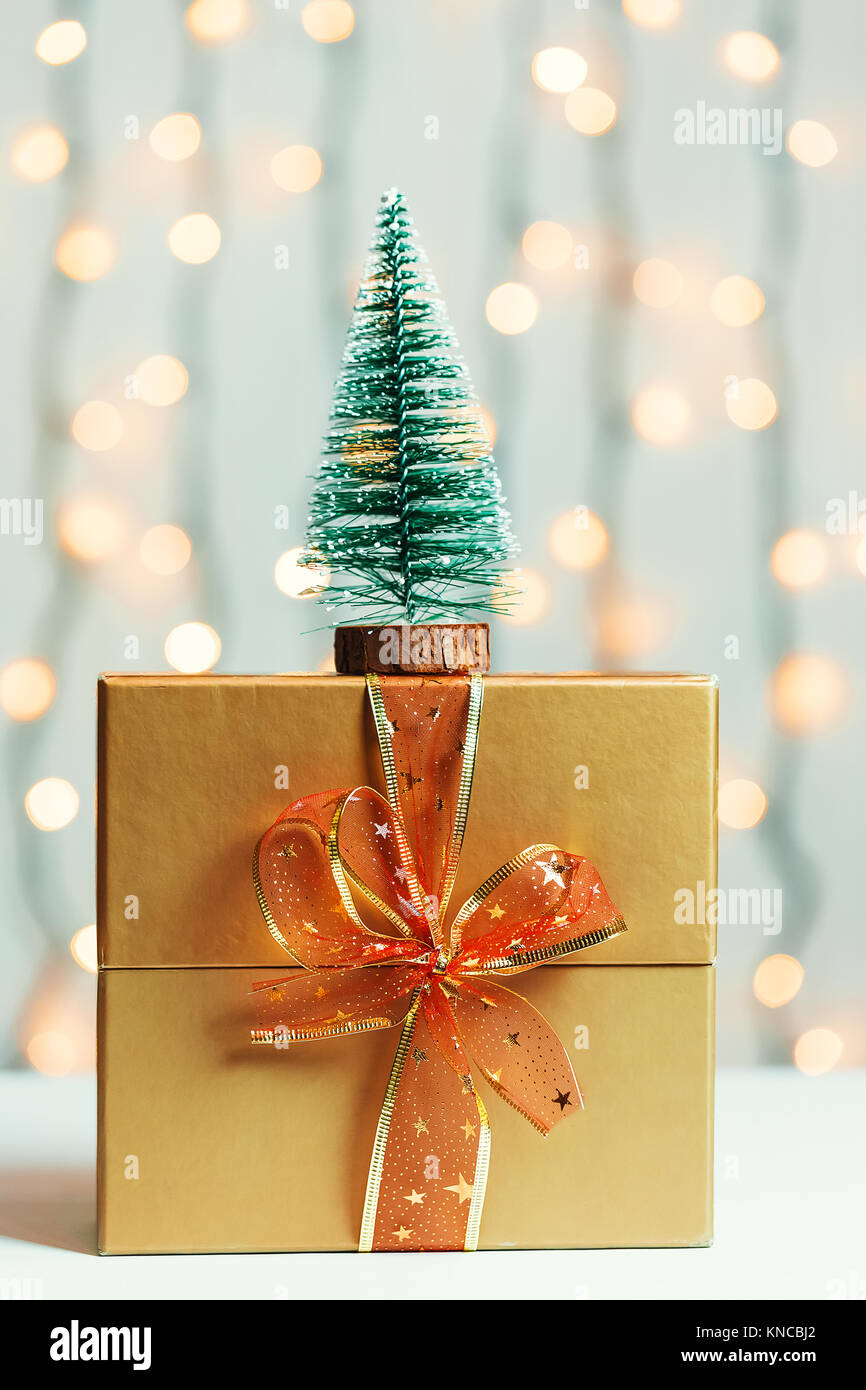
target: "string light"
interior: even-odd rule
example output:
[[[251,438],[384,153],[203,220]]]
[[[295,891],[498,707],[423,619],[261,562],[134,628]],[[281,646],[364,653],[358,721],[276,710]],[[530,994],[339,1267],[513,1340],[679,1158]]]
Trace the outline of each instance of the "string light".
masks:
[[[66,1035],[54,1030],[50,1030],[34,1035],[26,1044],[26,1056],[34,1068],[43,1074],[54,1077],[66,1076],[72,1071],[75,1064],[75,1050],[70,1040]]]
[[[522,243],[523,255],[529,263],[541,270],[554,270],[565,266],[571,259],[573,247],[573,238],[568,229],[559,223],[551,221],[537,221],[530,225],[523,234]]]
[[[34,46],[37,56],[45,63],[51,65],[61,65],[72,61],[84,51],[87,43],[87,36],[84,27],[76,20],[62,20],[47,26],[39,35]]]
[[[194,0],[185,13],[186,24],[193,36],[203,42],[216,44],[229,41],[243,33],[249,25],[250,13],[246,0]]]
[[[522,283],[514,282],[506,282],[493,289],[487,297],[485,309],[487,320],[495,330],[506,335],[519,334],[529,329],[536,321],[538,314],[538,301],[531,289]]]
[[[56,692],[56,681],[53,671],[44,661],[30,658],[19,658],[7,664],[0,672],[0,707],[10,718],[19,722],[30,722],[43,716],[53,703]]]
[[[822,655],[813,653],[792,653],[783,659],[776,668],[771,679],[770,694],[774,716],[782,728],[791,735],[800,736],[822,732],[836,725],[847,710],[849,699],[849,685],[844,672],[836,662]]]
[[[138,395],[138,399],[152,406],[166,407],[175,403],[183,397],[188,388],[188,372],[180,360],[170,355],[156,354],[145,359],[137,366],[134,373]]]
[[[319,183],[323,170],[323,162],[320,155],[314,148],[303,145],[293,145],[280,150],[271,158],[270,169],[271,175],[276,185],[288,192],[298,193],[307,191]]]
[[[495,609],[506,604],[511,611],[500,613],[503,620],[517,626],[526,626],[537,622],[547,610],[549,599],[547,585],[540,574],[530,569],[519,569],[508,574],[492,590],[492,601]]]
[[[188,564],[192,553],[192,545],[187,533],[181,528],[168,522],[151,527],[141,539],[139,547],[140,557],[144,566],[154,573],[165,576],[177,574]]]
[[[565,102],[565,114],[567,122],[579,133],[592,136],[603,134],[612,127],[616,119],[617,109],[615,101],[601,89],[582,87],[570,93]]]
[[[766,794],[758,784],[750,780],[737,778],[724,783],[719,788],[718,805],[718,814],[721,822],[732,829],[747,829],[752,828],[763,820],[767,810],[768,802]]]
[[[723,46],[723,62],[733,74],[743,79],[758,82],[765,82],[775,75],[780,65],[780,55],[774,43],[763,34],[753,31],[737,31],[728,36]]]
[[[64,828],[74,819],[79,809],[79,797],[77,791],[67,780],[56,777],[50,777],[41,780],[30,787],[25,797],[25,809],[29,819],[40,830],[50,832]]]
[[[166,660],[174,669],[183,674],[200,674],[208,671],[218,662],[221,652],[221,641],[216,631],[204,622],[192,621],[180,625],[171,630],[165,639],[164,650]]]
[[[123,422],[119,411],[113,404],[99,400],[90,400],[81,406],[72,419],[70,428],[72,436],[81,447],[93,452],[103,452],[111,449],[119,442],[123,431]]]
[[[633,278],[633,287],[636,297],[647,306],[657,308],[671,307],[679,298],[683,288],[683,278],[677,267],[669,261],[658,258],[650,258],[640,263],[635,270]]]
[[[726,410],[729,417],[740,428],[752,431],[760,430],[769,426],[776,418],[778,409],[776,398],[768,385],[758,378],[747,378],[738,382],[735,389],[725,397]]]
[[[790,1002],[800,990],[805,976],[804,968],[796,958],[785,954],[776,954],[765,958],[758,966],[753,977],[753,992],[757,1000],[769,1008],[778,1008]]]
[[[827,566],[827,551],[826,540],[819,532],[800,529],[787,532],[777,541],[772,551],[770,561],[771,571],[779,583],[788,588],[797,589],[807,588],[817,583],[824,576]]]
[[[763,312],[765,305],[764,295],[756,283],[747,277],[740,275],[731,275],[720,280],[713,289],[710,302],[711,311],[716,319],[727,326],[736,327],[745,326],[755,321]]]
[[[70,941],[69,948],[74,960],[84,970],[89,973],[97,973],[98,966],[97,947],[97,931],[95,923],[76,930]]]
[[[299,560],[304,551],[302,547],[295,547],[281,554],[276,563],[274,569],[274,578],[278,589],[288,597],[304,599],[314,597],[329,585],[330,571],[328,565],[322,565],[315,568],[299,565]]]
[[[609,537],[604,524],[596,514],[583,507],[579,507],[560,515],[552,525],[549,536],[549,545],[554,558],[568,569],[581,571],[595,567],[603,561],[609,549]]]
[[[681,10],[681,0],[623,0],[623,10],[628,19],[643,27],[656,28],[667,27],[679,18]]]
[[[676,388],[665,383],[653,383],[643,388],[634,398],[631,409],[632,424],[637,434],[647,442],[658,447],[670,447],[682,441],[688,430],[691,418],[690,406],[683,394]]]
[[[26,131],[19,136],[12,149],[11,162],[14,171],[21,177],[31,182],[44,182],[58,175],[67,165],[69,152],[67,142],[61,131],[49,126],[39,126]]]
[[[193,114],[177,112],[163,117],[151,130],[149,140],[151,148],[158,157],[170,162],[180,162],[192,156],[199,148],[201,141],[201,126]]]
[[[63,234],[55,250],[55,262],[60,271],[72,280],[88,282],[100,278],[108,272],[114,264],[115,254],[111,240],[101,228],[89,224],[71,228]]]
[[[537,86],[549,93],[565,94],[579,87],[586,77],[588,70],[587,63],[579,53],[567,47],[550,47],[537,52],[533,58],[531,68],[532,77]]]
[[[100,563],[118,552],[124,540],[126,532],[126,523],[121,513],[111,502],[95,498],[78,498],[67,502],[61,506],[58,518],[58,535],[61,546],[73,558],[86,563]]]
[[[838,152],[838,145],[831,131],[822,123],[811,120],[799,120],[788,130],[786,144],[789,153],[800,162],[810,167],[821,167],[833,160]]]
[[[180,218],[171,228],[168,235],[168,244],[174,255],[183,262],[196,265],[205,263],[215,256],[221,244],[221,232],[215,220],[207,213],[193,213]]]
[[[843,1041],[834,1031],[823,1028],[817,1028],[808,1031],[799,1037],[793,1049],[793,1060],[800,1071],[809,1076],[816,1076],[832,1070],[841,1058],[843,1051]]]
[[[352,6],[344,0],[311,0],[304,7],[301,13],[301,23],[308,36],[319,43],[330,43],[339,42],[349,37],[354,28],[355,18]]]

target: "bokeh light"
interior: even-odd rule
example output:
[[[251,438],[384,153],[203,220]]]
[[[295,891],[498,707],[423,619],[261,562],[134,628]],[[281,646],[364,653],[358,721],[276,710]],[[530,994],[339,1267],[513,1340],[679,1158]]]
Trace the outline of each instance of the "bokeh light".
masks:
[[[821,167],[832,161],[838,152],[838,145],[831,131],[822,123],[811,120],[801,120],[794,123],[787,133],[786,144],[789,153],[800,162],[810,167]]]
[[[747,277],[740,275],[731,275],[720,280],[713,289],[710,302],[711,311],[716,319],[727,326],[738,327],[745,326],[755,321],[763,312],[765,305],[764,295],[757,284]]]
[[[617,108],[613,98],[598,88],[581,87],[570,93],[565,101],[565,114],[567,122],[579,133],[592,136],[603,134],[613,126],[617,115]]]
[[[796,958],[785,954],[776,954],[765,958],[758,966],[753,977],[753,992],[757,1000],[769,1008],[778,1008],[790,1002],[800,990],[805,976],[804,968]]]
[[[218,662],[221,652],[221,641],[216,631],[204,622],[192,621],[177,626],[170,631],[165,640],[164,649],[166,660],[174,669],[183,674],[200,674],[208,671]]]
[[[165,576],[177,574],[187,565],[191,557],[192,549],[190,538],[181,527],[168,523],[161,523],[149,529],[141,539],[139,547],[140,558],[145,567],[154,573]]]
[[[136,367],[134,375],[137,385],[138,399],[152,406],[166,407],[175,403],[183,397],[188,388],[188,373],[183,363],[172,355],[156,354],[145,359]]]
[[[816,1028],[806,1032],[798,1038],[793,1050],[793,1060],[800,1071],[808,1076],[816,1076],[832,1070],[840,1060],[843,1052],[843,1041],[834,1031],[823,1028]]]
[[[195,0],[186,10],[186,23],[193,36],[203,42],[215,44],[229,41],[241,35],[248,27],[251,15],[247,0]]]
[[[773,548],[770,559],[771,571],[779,583],[788,588],[797,589],[807,588],[817,583],[825,574],[827,567],[827,540],[820,532],[804,529],[796,529],[786,533],[778,540]]]
[[[123,432],[123,423],[119,410],[112,404],[99,400],[86,401],[78,410],[71,421],[70,429],[72,436],[81,447],[93,452],[104,452],[114,447],[119,441]]]
[[[59,541],[63,549],[72,557],[85,563],[100,563],[118,552],[126,536],[126,522],[120,510],[109,500],[85,497],[73,499],[63,503],[59,509],[57,527]]]
[[[780,55],[774,43],[764,35],[755,31],[737,31],[728,36],[723,45],[723,63],[735,75],[748,81],[761,82],[769,80],[778,70],[780,63]]]
[[[41,660],[30,658],[19,658],[8,663],[0,672],[0,707],[8,717],[19,722],[30,722],[43,716],[53,703],[56,692],[56,680],[51,667]]]
[[[341,41],[349,37],[354,28],[355,18],[352,6],[344,0],[311,0],[301,11],[301,23],[309,37],[320,43],[332,43]]]
[[[635,23],[647,28],[664,28],[675,22],[680,16],[683,0],[623,0],[623,10],[626,16]]]
[[[327,587],[330,577],[330,569],[325,565],[314,567],[299,565],[300,557],[305,553],[303,547],[295,547],[281,554],[274,567],[274,579],[278,589],[288,597],[305,599],[314,597]]]
[[[77,930],[70,940],[69,948],[74,960],[84,970],[89,973],[97,973],[98,966],[97,947],[97,930],[95,924],[90,924]]]
[[[114,264],[115,254],[113,245],[106,232],[97,226],[83,225],[69,228],[62,236],[55,249],[55,262],[60,271],[73,280],[87,282],[100,278],[108,272]]]
[[[498,435],[498,431],[495,418],[490,410],[486,407],[482,406],[480,412],[483,426],[491,449],[495,446]]]
[[[855,554],[855,563],[857,568],[862,575],[866,576],[866,536],[859,541]]]
[[[527,626],[539,621],[548,608],[549,598],[547,585],[543,577],[534,570],[521,568],[505,575],[499,583],[493,587],[491,596],[495,611],[500,613],[502,620],[518,626]]]
[[[12,169],[21,177],[31,182],[44,182],[58,175],[67,165],[69,152],[67,141],[59,130],[50,126],[38,126],[23,132],[14,143],[11,156]]]
[[[151,148],[158,157],[170,162],[179,162],[191,157],[199,148],[201,140],[201,127],[195,116],[189,113],[176,112],[164,117],[151,129],[149,140]]]
[[[791,653],[781,661],[774,671],[770,685],[771,704],[776,721],[789,734],[800,736],[822,732],[835,726],[847,711],[850,692],[847,676],[837,662],[818,653]]]
[[[180,218],[171,228],[168,235],[168,243],[173,254],[180,260],[188,264],[196,265],[206,263],[216,255],[221,243],[221,233],[216,221],[207,213],[193,213]]]
[[[75,1047],[69,1038],[59,1031],[48,1030],[36,1034],[28,1041],[25,1049],[28,1060],[35,1069],[46,1076],[57,1077],[68,1075],[74,1069],[76,1058]]]
[[[611,657],[625,662],[644,657],[659,647],[668,635],[669,622],[660,604],[653,599],[641,596],[615,598],[604,602],[595,620],[599,640]]]
[[[609,549],[609,537],[604,524],[596,514],[583,507],[576,507],[558,517],[550,529],[549,542],[551,552],[556,560],[568,569],[581,571],[595,567],[603,561]]]
[[[650,258],[638,264],[633,277],[633,287],[636,297],[647,306],[656,308],[671,307],[679,298],[683,288],[683,278],[677,267],[668,260],[657,258]]]
[[[775,395],[767,384],[756,378],[747,378],[738,382],[735,389],[725,396],[726,411],[732,422],[743,429],[754,431],[766,428],[775,420],[778,408]]]
[[[487,297],[485,309],[487,320],[495,330],[506,335],[515,335],[524,332],[534,324],[538,315],[538,301],[532,290],[527,286],[518,282],[506,282],[493,289]]]
[[[765,816],[768,804],[766,793],[757,783],[748,779],[736,778],[723,783],[720,787],[718,797],[718,810],[719,820],[731,829],[749,829],[758,824]]]
[[[274,155],[270,163],[270,172],[275,183],[286,191],[296,193],[308,191],[319,182],[323,171],[323,162],[318,152],[312,147],[304,145],[294,145],[283,148]]]
[[[544,90],[553,93],[565,94],[577,88],[585,79],[588,71],[587,64],[581,55],[572,49],[565,47],[549,47],[536,53],[533,58],[531,68],[532,77],[535,83]]]
[[[39,34],[34,47],[37,55],[41,60],[50,65],[60,65],[72,61],[83,52],[87,43],[86,31],[79,21],[71,20],[62,20],[51,24]]]
[[[669,447],[680,443],[686,435],[691,422],[691,411],[688,401],[680,390],[666,383],[658,382],[647,385],[634,398],[631,408],[632,424],[637,434],[647,442],[658,447]]]
[[[523,255],[529,263],[541,270],[553,270],[561,268],[570,261],[573,247],[573,238],[568,229],[559,223],[551,221],[539,221],[531,224],[523,234],[522,247]]]
[[[64,828],[74,819],[79,809],[79,797],[75,788],[66,779],[55,777],[48,777],[37,782],[30,787],[25,797],[25,810],[33,825],[42,831],[51,832]]]

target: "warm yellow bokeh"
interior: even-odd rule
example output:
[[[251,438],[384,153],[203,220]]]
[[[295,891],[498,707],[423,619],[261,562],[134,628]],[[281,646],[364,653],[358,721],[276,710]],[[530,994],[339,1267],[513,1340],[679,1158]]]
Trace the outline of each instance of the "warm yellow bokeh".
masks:
[[[184,364],[178,359],[168,354],[157,354],[144,359],[136,368],[134,374],[136,381],[138,399],[151,406],[166,407],[175,403],[183,397],[188,387],[188,374]]]
[[[720,787],[718,798],[718,813],[721,823],[733,829],[746,829],[754,827],[765,817],[768,804],[766,793],[757,783],[748,779],[736,778],[723,783]]]
[[[97,932],[95,924],[90,924],[77,930],[70,940],[69,948],[74,960],[84,970],[89,973],[96,973],[98,968],[97,947]]]
[[[800,736],[822,732],[837,725],[847,712],[850,694],[849,682],[844,671],[836,661],[817,653],[792,653],[783,659],[775,669],[770,684],[770,699],[775,719],[787,733]]]
[[[221,233],[216,221],[207,213],[195,213],[186,215],[174,224],[168,233],[168,243],[175,256],[185,263],[195,265],[202,264],[212,259],[219,249],[221,242]]]
[[[824,575],[827,568],[827,544],[825,536],[816,531],[805,529],[795,529],[786,533],[778,540],[773,548],[770,559],[771,571],[779,583],[788,588],[801,589],[815,585]]]
[[[633,277],[633,287],[636,297],[647,306],[657,308],[669,307],[677,301],[681,294],[683,286],[683,278],[677,267],[668,260],[657,258],[650,258],[638,264]]]
[[[251,16],[248,0],[195,0],[186,10],[186,23],[192,35],[203,42],[216,43],[226,42],[242,34],[248,27]]]
[[[539,51],[534,56],[531,67],[532,78],[539,87],[548,92],[564,94],[576,89],[585,80],[588,70],[586,61],[576,51],[566,47],[551,47]]]
[[[793,1050],[793,1060],[800,1071],[809,1076],[821,1075],[833,1069],[841,1058],[844,1049],[842,1040],[834,1031],[823,1028],[815,1028],[804,1033],[797,1041]]]
[[[323,564],[314,568],[298,564],[301,555],[305,553],[302,547],[295,547],[281,554],[276,563],[274,569],[274,580],[279,590],[289,597],[305,599],[314,597],[327,587],[330,577],[329,567]]]
[[[30,821],[39,829],[49,833],[63,828],[71,822],[79,811],[79,797],[75,788],[65,778],[49,777],[41,780],[30,787],[25,797],[25,809]]]
[[[64,1034],[58,1031],[49,1030],[35,1034],[27,1043],[25,1050],[28,1060],[35,1069],[46,1076],[57,1077],[68,1075],[76,1065],[76,1050],[71,1040]]]
[[[769,1008],[782,1007],[793,999],[801,988],[805,974],[804,968],[796,958],[785,954],[775,954],[766,958],[758,965],[753,977],[753,992],[757,1000]]]
[[[745,326],[755,321],[763,312],[765,305],[764,296],[760,288],[753,280],[741,275],[731,275],[720,280],[715,286],[711,295],[710,308],[716,319],[727,326],[736,327]]]
[[[557,518],[550,529],[549,544],[551,552],[555,559],[566,568],[579,571],[593,568],[602,562],[608,552],[609,538],[604,524],[597,515],[585,507],[576,507]]]
[[[634,22],[644,27],[661,28],[670,25],[679,18],[682,6],[682,0],[623,0],[623,10],[626,16]]]
[[[62,547],[71,557],[86,563],[100,563],[118,552],[126,535],[126,522],[121,512],[111,501],[94,498],[77,498],[64,503],[59,510],[57,527],[59,540]]]
[[[777,415],[777,402],[774,394],[767,384],[756,378],[748,378],[738,382],[734,388],[726,394],[725,401],[727,413],[732,422],[743,429],[754,431],[766,428],[774,421]]]
[[[649,598],[637,596],[612,599],[605,602],[595,621],[598,639],[612,659],[625,662],[644,657],[660,646],[669,634],[669,620],[658,602]]]
[[[34,46],[37,56],[49,65],[61,65],[73,60],[85,49],[87,42],[86,31],[79,21],[72,20],[62,20],[51,24],[40,33]]]
[[[573,238],[568,229],[561,224],[553,221],[538,221],[531,224],[523,234],[522,243],[523,255],[529,263],[541,270],[554,270],[563,267],[570,261],[573,247]]]
[[[198,150],[201,140],[201,126],[193,114],[177,112],[166,116],[159,121],[150,132],[149,143],[155,154],[168,162],[177,162],[187,159]]]
[[[725,66],[737,76],[749,81],[762,82],[769,80],[778,70],[780,63],[780,55],[774,43],[764,35],[755,31],[737,31],[728,36],[724,43],[722,52]]]
[[[487,408],[482,406],[480,412],[483,426],[488,439],[491,450],[495,445],[498,433],[496,421],[491,411]]]
[[[506,282],[493,289],[487,297],[485,309],[487,319],[493,328],[504,335],[514,335],[524,332],[534,324],[538,315],[538,301],[532,290],[526,285],[516,282]]]
[[[318,152],[312,147],[304,145],[294,145],[283,148],[274,155],[270,163],[270,172],[275,183],[286,191],[296,193],[308,191],[319,182],[323,171],[323,162]]]
[[[221,652],[221,638],[211,626],[203,622],[193,621],[176,626],[165,638],[164,649],[166,660],[174,669],[183,674],[200,674],[208,671],[218,662]]]
[[[72,419],[70,427],[72,436],[81,447],[93,452],[104,452],[114,447],[119,441],[123,432],[123,422],[119,410],[111,403],[99,400],[91,400],[83,403]]]
[[[691,411],[689,403],[681,391],[666,383],[651,383],[636,394],[631,407],[631,420],[636,433],[647,442],[658,447],[669,447],[680,443],[687,434],[691,419]]]
[[[58,268],[71,279],[86,282],[100,278],[110,270],[115,260],[114,247],[106,232],[97,226],[83,225],[73,227],[65,232],[58,243],[55,252],[55,261]]]
[[[518,626],[526,626],[537,622],[546,612],[549,602],[549,596],[545,579],[534,570],[522,568],[504,575],[500,583],[494,586],[491,594],[494,611],[499,612],[503,620]]]
[[[567,122],[579,133],[594,136],[602,134],[611,128],[616,119],[617,109],[615,102],[606,92],[596,88],[581,87],[570,93],[565,102],[565,114]]]
[[[19,722],[30,722],[39,718],[50,708],[56,693],[56,680],[52,669],[43,661],[31,658],[19,658],[8,663],[0,672],[0,707],[7,716]]]
[[[12,169],[21,177],[31,182],[44,182],[54,177],[64,169],[68,161],[69,151],[66,139],[58,129],[50,126],[38,126],[23,132],[14,143],[11,156]]]
[[[821,167],[832,161],[838,152],[838,145],[831,131],[822,123],[811,120],[799,120],[789,129],[786,139],[786,145],[790,154],[800,162],[810,167]]]
[[[855,563],[857,568],[862,575],[866,576],[866,536],[859,541],[855,554]]]
[[[342,41],[348,37],[354,29],[355,17],[352,6],[344,0],[311,0],[301,11],[301,23],[307,35],[319,43],[330,43]]]
[[[152,572],[161,575],[173,575],[181,571],[188,563],[191,557],[192,549],[190,538],[182,528],[169,523],[162,523],[150,528],[141,539],[139,547],[140,557],[144,566]]]

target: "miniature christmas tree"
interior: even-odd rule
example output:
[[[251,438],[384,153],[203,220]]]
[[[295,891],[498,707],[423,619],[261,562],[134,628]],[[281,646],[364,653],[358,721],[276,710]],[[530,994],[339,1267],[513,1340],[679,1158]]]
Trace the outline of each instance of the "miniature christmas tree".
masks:
[[[435,281],[400,192],[385,192],[349,328],[307,527],[305,561],[309,566],[329,565],[332,581],[321,597],[332,608],[346,606],[359,619],[372,622],[425,621],[500,609],[490,595],[516,549],[479,405]]]

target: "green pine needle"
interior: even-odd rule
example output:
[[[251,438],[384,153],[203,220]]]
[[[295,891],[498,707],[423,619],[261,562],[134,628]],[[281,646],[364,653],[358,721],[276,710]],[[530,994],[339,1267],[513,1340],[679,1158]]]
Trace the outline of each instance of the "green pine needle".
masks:
[[[323,448],[322,463],[312,496],[303,564],[331,567],[331,583],[320,596],[331,608],[349,608],[356,622],[425,621],[507,609],[507,595],[490,596],[517,550],[478,403],[436,283],[401,194],[394,189],[384,194],[350,325]]]

